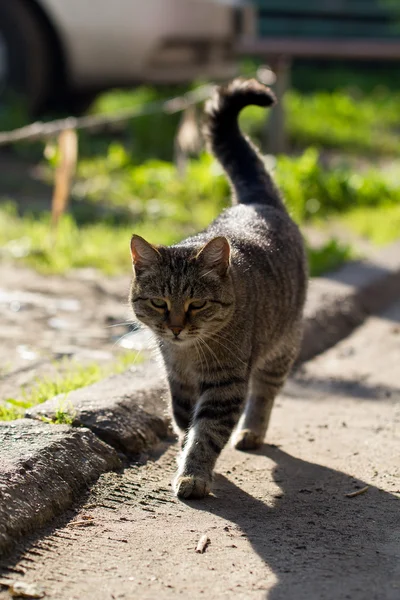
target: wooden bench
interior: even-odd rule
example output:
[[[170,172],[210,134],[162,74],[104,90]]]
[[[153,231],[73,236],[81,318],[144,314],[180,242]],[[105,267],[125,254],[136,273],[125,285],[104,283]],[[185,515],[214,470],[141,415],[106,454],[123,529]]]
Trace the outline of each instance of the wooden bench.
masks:
[[[400,0],[299,0],[252,0],[255,7],[255,36],[242,38],[239,50],[240,56],[251,56],[265,59],[277,76],[276,89],[277,96],[281,100],[290,83],[290,68],[292,60],[296,58],[309,59],[330,59],[400,61]],[[270,120],[268,150],[274,153],[284,152],[286,147],[283,104],[281,101],[273,112],[273,116]]]

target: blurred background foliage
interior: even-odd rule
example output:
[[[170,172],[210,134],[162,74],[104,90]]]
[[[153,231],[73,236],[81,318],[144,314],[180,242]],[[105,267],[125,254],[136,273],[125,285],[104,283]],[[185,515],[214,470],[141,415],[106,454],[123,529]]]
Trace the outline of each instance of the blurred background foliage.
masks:
[[[3,193],[0,211],[0,243],[6,256],[23,261],[45,272],[65,272],[71,268],[96,267],[109,274],[129,271],[128,241],[133,231],[156,243],[170,244],[206,226],[229,202],[229,186],[218,164],[204,151],[189,159],[184,175],[178,172],[174,163],[174,138],[182,115],[161,114],[131,119],[128,125],[113,135],[79,134],[79,159],[69,212],[61,218],[56,241],[49,233],[50,206],[35,208],[13,202],[12,181],[9,186],[11,193]],[[311,274],[316,275],[333,268],[358,253],[352,246],[351,236],[356,234],[376,244],[388,243],[400,236],[400,155],[399,134],[400,112],[400,79],[394,67],[376,69],[337,65],[306,65],[299,63],[293,69],[292,88],[284,97],[290,150],[286,156],[266,156],[266,162],[282,190],[288,207],[295,220],[307,230],[311,226],[325,232],[323,242],[309,247]],[[100,95],[88,111],[93,114],[112,113],[124,108],[143,107],[150,102],[180,94],[188,89],[140,87],[134,90],[116,90]],[[40,181],[51,183],[58,159],[55,145],[47,144],[44,160],[42,143],[16,145],[13,151],[25,160],[41,162],[36,174]],[[266,116],[264,110],[250,107],[241,116],[241,126],[260,146],[266,139]],[[11,129],[25,122],[24,109],[14,102],[12,112],[1,116],[0,129]],[[242,64],[243,75],[253,75],[258,66],[253,60]]]

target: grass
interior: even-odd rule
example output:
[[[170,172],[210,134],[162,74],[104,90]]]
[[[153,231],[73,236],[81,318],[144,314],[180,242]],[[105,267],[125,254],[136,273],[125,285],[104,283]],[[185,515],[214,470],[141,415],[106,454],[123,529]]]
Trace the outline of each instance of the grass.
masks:
[[[6,235],[9,240],[4,246],[3,252],[7,252],[32,267],[46,274],[64,273],[74,268],[97,267],[106,274],[129,273],[131,266],[129,251],[129,241],[133,228],[120,227],[97,224],[80,227],[70,215],[64,216],[60,223],[57,243],[52,244],[49,229],[50,224],[48,215],[39,220],[28,217],[20,218],[7,212],[5,215],[0,209],[0,239]],[[309,248],[310,271],[313,277],[319,275],[323,272],[337,267],[350,257],[350,249],[335,241],[329,241],[319,249]],[[178,239],[171,229],[171,222],[166,222],[161,230],[159,222],[156,229],[149,224],[134,228],[136,232],[155,242],[169,243]]]
[[[90,385],[109,375],[122,372],[141,358],[137,352],[124,352],[113,364],[105,366],[94,362],[84,366],[72,362],[58,375],[54,377],[49,376],[38,378],[31,388],[22,390],[21,396],[14,398],[7,398],[2,406],[0,404],[0,421],[7,421],[22,418],[27,409],[40,404],[58,395],[65,395],[65,399],[61,401],[55,415],[55,419],[50,422],[69,424],[73,421],[74,417],[68,404],[68,393],[82,387]]]
[[[336,270],[338,268],[344,263],[354,258],[354,253],[348,244],[344,244],[335,239],[331,239],[319,248],[307,247],[307,252],[310,275],[316,277],[328,272]]]
[[[81,161],[74,193],[76,198],[93,203],[129,209],[132,218],[141,226],[145,223],[161,223],[161,231],[165,222],[173,223],[177,238],[187,235],[187,231],[200,229],[207,225],[223,208],[229,205],[229,186],[220,168],[207,153],[190,161],[185,175],[180,178],[172,162],[150,160],[137,165],[121,144],[112,143],[104,157]],[[393,161],[390,168],[356,168],[343,161],[332,167],[323,166],[319,151],[314,147],[310,147],[298,156],[279,156],[268,166],[274,170],[277,182],[283,192],[289,209],[298,223],[317,216],[327,216],[334,213],[346,212],[354,207],[370,207],[385,204],[398,204],[400,200],[400,170],[398,161]]]
[[[287,119],[287,127],[289,138],[294,147],[304,148],[311,145],[323,148],[333,148],[349,152],[356,151],[363,154],[399,155],[400,89],[400,79],[395,69],[389,67],[384,80],[381,75],[385,70],[379,65],[379,76],[362,73],[359,66],[352,72],[347,69],[337,69],[334,89],[331,69],[294,69],[296,88],[290,90],[284,97]],[[142,161],[151,156],[171,160],[173,148],[172,140],[179,118],[164,114],[132,120],[126,131],[131,151]],[[142,87],[135,90],[114,90],[101,95],[90,110],[94,113],[110,112],[129,107],[142,107],[148,102],[185,92],[183,88],[159,91],[149,87]],[[244,129],[261,143],[265,126],[266,110],[249,107],[243,114],[241,120]],[[318,90],[315,85],[301,86],[296,72],[303,73],[303,78],[308,70],[308,79],[314,75],[319,86]],[[252,63],[244,71],[249,76],[254,76],[256,65]],[[326,86],[328,77],[331,85]],[[322,71],[327,77],[321,77]]]
[[[218,165],[207,154],[190,161],[185,175],[181,178],[171,162],[150,160],[138,165],[133,163],[126,149],[120,144],[112,143],[105,156],[82,160],[74,192],[76,200],[71,214],[63,215],[55,237],[51,230],[49,213],[19,216],[12,206],[4,206],[0,211],[0,244],[3,248],[3,254],[11,256],[45,273],[64,273],[73,268],[95,267],[108,274],[130,272],[129,240],[133,231],[155,243],[171,244],[205,227],[229,202],[229,186]],[[400,171],[396,162],[386,169],[369,168],[356,170],[345,163],[329,168],[323,165],[316,148],[309,148],[297,157],[281,156],[271,163],[277,181],[284,194],[289,211],[299,224],[343,216],[343,223],[357,232],[375,240],[379,226],[379,240],[383,243],[396,238],[396,226],[384,227],[384,216],[374,226],[374,214],[389,214],[396,217],[400,199]],[[329,241],[320,249],[310,250],[311,275],[315,275],[338,265],[349,257],[349,249],[334,241]],[[102,210],[102,218],[98,220],[82,215],[83,205]]]
[[[128,207],[132,216],[142,220],[167,219],[178,227],[192,223],[197,228],[203,227],[228,203],[229,191],[227,182],[220,169],[208,154],[204,154],[197,159],[189,161],[185,175],[180,176],[172,162],[151,159],[140,164],[121,144],[111,143],[105,156],[80,161],[78,169],[78,180],[73,191],[76,198],[90,202],[121,207]]]
[[[400,92],[393,93],[383,90],[370,94],[364,94],[356,90],[321,91],[310,94],[303,94],[291,89],[285,96],[284,100],[287,120],[286,124],[288,136],[293,147],[302,148],[311,145],[326,149],[333,148],[345,152],[356,152],[369,155],[399,155]],[[264,110],[251,107],[244,112],[241,120],[243,127],[261,143],[266,118]]]
[[[351,210],[340,218],[341,223],[358,234],[378,245],[384,245],[390,242],[393,242],[400,237],[400,205],[392,205],[389,204],[377,207],[358,208]]]
[[[288,205],[295,219],[299,223],[315,218],[323,218],[345,213],[355,208],[368,208],[386,205],[398,205],[400,201],[400,171],[398,162],[393,162],[390,168],[382,169],[371,167],[365,169],[350,167],[345,161],[330,168],[323,165],[317,149],[310,147],[297,157],[284,156],[278,157],[275,170],[277,182],[282,189]]]
[[[76,417],[76,412],[72,404],[68,404],[68,401],[62,402],[61,401],[55,411],[53,418],[48,418],[44,416],[41,417],[41,420],[47,423],[52,424],[56,424],[73,425]]]
[[[177,228],[177,236],[184,235],[187,228],[201,229],[215,217],[229,202],[230,193],[227,181],[218,164],[206,153],[190,161],[185,175],[180,178],[172,162],[150,160],[138,165],[121,144],[112,143],[105,156],[94,159],[85,159],[80,162],[77,182],[74,189],[75,198],[98,204],[128,208],[133,219],[140,222],[157,222],[165,218]],[[269,167],[273,169],[278,183],[284,194],[287,204],[295,219],[300,223],[309,218],[347,211],[353,207],[376,206],[386,203],[398,204],[400,200],[400,171],[398,161],[393,161],[390,167],[384,169],[372,167],[355,169],[345,160],[331,168],[323,165],[316,147],[309,147],[296,157],[286,155],[273,158]]]
[[[44,214],[38,218],[31,216],[19,217],[9,209],[0,211],[0,236],[3,255],[12,257],[46,274],[65,273],[72,269],[91,267],[96,268],[107,274],[112,274],[129,271],[130,267],[129,248],[129,242],[132,232],[132,227],[113,226],[101,222],[81,227],[71,215],[64,215],[59,224],[56,240],[52,237],[49,214]],[[138,229],[142,234],[146,234],[146,226]]]
[[[217,164],[206,154],[190,161],[185,175],[181,178],[170,160],[173,147],[173,137],[179,116],[163,115],[134,119],[116,141],[111,142],[107,136],[93,137],[80,134],[80,157],[77,176],[73,189],[74,200],[71,212],[62,218],[56,238],[51,234],[49,213],[19,216],[11,206],[0,208],[0,245],[5,253],[45,273],[64,273],[73,268],[95,267],[108,274],[128,272],[130,268],[129,237],[135,232],[156,243],[171,244],[205,227],[229,202],[229,187]],[[381,244],[395,239],[398,220],[396,207],[400,204],[400,170],[395,159],[391,168],[356,168],[343,161],[330,168],[321,161],[319,148],[336,148],[341,151],[398,155],[398,124],[400,120],[400,93],[382,89],[367,93],[353,90],[317,91],[309,95],[293,90],[286,95],[289,133],[294,146],[307,148],[296,156],[278,156],[272,165],[292,216],[299,224],[340,217],[343,225]],[[185,90],[158,90],[143,86],[135,90],[117,90],[101,95],[91,109],[92,113],[113,112],[122,108],[137,106],[179,93]],[[350,250],[333,239],[319,249],[309,249],[311,272],[314,276],[350,257]],[[250,106],[242,116],[242,126],[253,136],[260,138],[265,120],[265,110]],[[49,172],[57,165],[57,153],[48,152]],[[13,120],[21,117],[17,110]],[[385,227],[386,217],[392,219]]]
[[[294,144],[302,147],[306,144],[317,144],[321,147],[328,148],[336,148],[342,151],[356,151],[360,153],[399,155],[399,138],[398,125],[400,118],[400,94],[383,92],[366,96],[359,94],[342,91],[328,92],[319,92],[308,95],[303,95],[293,91],[288,96],[286,102],[289,135]]]

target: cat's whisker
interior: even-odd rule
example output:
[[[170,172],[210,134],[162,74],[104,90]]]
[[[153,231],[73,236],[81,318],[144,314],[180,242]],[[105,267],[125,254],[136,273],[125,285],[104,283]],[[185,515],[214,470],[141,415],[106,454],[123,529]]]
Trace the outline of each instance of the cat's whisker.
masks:
[[[131,331],[129,331],[117,339],[113,345],[113,348],[118,344],[125,338],[133,333],[132,329]],[[148,344],[149,349],[152,350],[151,345],[149,344],[153,344],[155,350],[156,345],[156,341],[154,336],[152,336],[149,341]]]
[[[237,344],[231,339],[225,336],[221,335],[221,333],[217,332],[211,332],[209,336],[210,339],[215,339],[213,340],[219,339],[226,342],[231,346],[240,352],[242,351],[242,347]]]
[[[199,279],[201,279],[205,277],[214,271],[213,270],[212,268],[211,270],[210,270],[205,273],[201,275]]]
[[[199,338],[200,346],[201,346],[204,354],[207,366],[207,372],[209,375],[210,371],[210,367],[209,362],[207,357],[207,353],[205,349],[206,348],[207,350],[207,348],[202,339]],[[201,345],[203,344],[203,346],[202,347]]]
[[[132,321],[125,321],[127,322],[123,322],[110,325],[105,326],[105,328],[111,328],[121,326],[136,325],[136,323]]]
[[[138,358],[142,351],[138,350],[137,350],[134,358],[131,364],[130,364],[128,368],[132,368],[136,363]]]
[[[195,345],[194,345],[196,352],[200,365],[200,371],[202,377],[203,375],[203,370],[202,359],[200,354],[198,348],[197,342],[195,340]]]
[[[242,360],[227,346],[223,344],[220,340],[212,336],[210,336],[210,340],[211,339],[225,349],[234,357],[236,361],[240,362],[242,364],[247,367],[249,365]],[[221,338],[224,339],[226,338]]]
[[[201,339],[199,338],[198,337],[196,341],[200,344],[199,345],[198,347],[200,351],[201,349],[201,353],[203,357],[207,368],[207,372],[209,372],[209,365],[207,359],[207,357],[201,345]],[[204,378],[204,371],[202,374],[202,378]]]
[[[227,339],[229,338],[223,336],[217,332],[214,332],[209,335],[209,339],[213,339],[215,341],[218,339],[222,340],[226,342],[235,349],[240,352],[242,351],[242,348],[230,339]]]
[[[223,366],[222,366],[220,361],[215,353],[209,345],[204,339],[199,336],[199,338],[198,338],[205,346],[208,350],[212,354],[220,369],[223,369]]]
[[[130,331],[126,333],[116,340],[114,344],[113,343],[113,348],[118,344],[126,337],[132,333],[131,331]]]
[[[196,350],[197,355],[200,363],[200,367],[201,375],[202,379],[204,379],[204,375],[203,362],[199,351],[199,347],[197,343],[198,340],[195,340],[195,344],[194,346]]]

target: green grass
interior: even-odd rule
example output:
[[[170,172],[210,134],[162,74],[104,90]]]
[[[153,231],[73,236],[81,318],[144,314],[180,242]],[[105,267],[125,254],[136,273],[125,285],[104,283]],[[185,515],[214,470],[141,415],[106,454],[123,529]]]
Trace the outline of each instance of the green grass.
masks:
[[[56,424],[73,425],[76,417],[76,412],[72,404],[68,404],[65,400],[65,402],[61,402],[55,411],[53,419],[48,418],[44,416],[41,417],[42,421],[51,424]]]
[[[400,92],[393,93],[382,91],[364,95],[358,91],[321,91],[306,95],[291,89],[285,96],[286,122],[288,136],[292,146],[303,148],[310,145],[326,148],[338,149],[342,152],[356,152],[364,154],[400,155],[399,133],[400,111]],[[250,106],[243,114],[241,120],[244,129],[261,142],[266,119],[265,110]]]
[[[79,166],[78,181],[74,190],[76,197],[87,202],[129,209],[132,219],[139,223],[161,223],[165,220],[173,223],[177,239],[191,229],[198,230],[207,225],[229,202],[230,193],[227,181],[219,166],[206,154],[190,161],[185,175],[180,178],[172,162],[150,160],[140,164],[135,163],[122,145],[113,143],[105,156],[95,159],[82,160]],[[398,161],[393,161],[390,167],[384,169],[372,167],[357,170],[344,161],[329,169],[321,163],[319,151],[312,146],[298,156],[277,156],[274,167],[277,182],[284,194],[288,206],[295,219],[300,223],[309,218],[328,215],[337,212],[345,212],[355,207],[376,206],[383,204],[398,204],[400,200],[400,166]]]
[[[355,257],[354,253],[349,245],[343,244],[336,239],[332,239],[318,248],[307,247],[307,252],[310,274],[315,277],[323,275],[325,273],[336,270],[338,268],[344,263],[354,258]]]
[[[92,137],[80,133],[80,156],[71,212],[62,218],[56,237],[51,233],[49,213],[19,216],[11,207],[0,208],[0,246],[6,256],[11,256],[45,273],[64,273],[73,268],[95,267],[108,274],[130,272],[129,240],[133,231],[156,243],[170,244],[204,228],[229,202],[229,186],[218,165],[206,154],[190,161],[185,175],[180,177],[171,161],[159,159],[172,158],[173,136],[179,116],[163,115],[133,119],[116,143],[106,136]],[[280,156],[276,158],[275,177],[284,194],[290,213],[299,224],[341,217],[344,225],[374,241],[388,242],[397,237],[397,208],[400,204],[400,163],[394,159],[391,168],[354,168],[344,161],[330,168],[322,164],[319,148],[335,148],[343,152],[399,154],[400,93],[376,90],[369,94],[358,91],[326,91],[304,94],[291,90],[286,97],[289,133],[294,146],[307,148],[297,156]],[[135,106],[139,108],[149,102],[171,96],[186,90],[159,90],[143,87],[135,90],[116,90],[100,96],[91,109],[93,113],[114,112],[118,109]],[[330,240],[323,248],[309,251],[312,275],[348,259],[350,249]],[[247,131],[260,139],[265,121],[265,110],[249,107],[242,116],[242,124]],[[49,176],[58,161],[54,153],[49,160]],[[17,110],[14,120],[20,116]]]
[[[148,219],[166,218],[173,221],[176,225],[192,223],[199,227],[205,226],[228,202],[229,190],[227,182],[221,171],[208,154],[204,154],[197,159],[189,161],[185,175],[180,177],[173,163],[154,159],[139,163],[126,150],[121,144],[111,143],[105,156],[81,160],[78,167],[78,181],[73,190],[76,198],[90,202],[129,208],[133,217]]]
[[[64,273],[73,268],[95,267],[108,274],[130,272],[129,240],[133,231],[155,243],[171,244],[205,227],[229,202],[229,187],[218,166],[206,154],[190,162],[185,177],[180,177],[172,163],[151,160],[139,165],[132,164],[126,150],[120,145],[113,143],[105,156],[81,161],[75,193],[80,199],[75,202],[73,212],[62,217],[55,237],[51,231],[49,213],[19,216],[11,206],[0,208],[0,244],[5,255],[12,256],[45,273]],[[373,215],[373,208],[388,207],[397,216],[396,208],[400,205],[400,169],[395,161],[391,168],[381,169],[372,168],[356,171],[345,163],[330,170],[322,165],[316,149],[310,148],[298,157],[281,156],[276,159],[275,176],[284,194],[290,213],[299,224],[349,214],[345,222],[363,235],[375,239]],[[330,241],[319,251],[310,252],[312,275],[320,274],[321,270],[348,257],[348,249]],[[101,207],[103,215],[101,220],[80,219],[78,207],[83,205],[84,200],[86,206]],[[380,241],[391,241],[396,235],[396,226],[384,228],[377,220]],[[360,231],[363,211],[369,224]],[[115,209],[123,211],[115,218]]]
[[[351,210],[340,218],[341,222],[350,229],[359,235],[364,237],[377,245],[384,245],[400,238],[400,205],[389,205],[374,207],[358,208]]]
[[[339,164],[332,168],[327,168],[322,165],[319,156],[319,152],[311,146],[298,157],[282,156],[278,157],[276,168],[276,179],[283,192],[289,207],[296,221],[300,223],[315,218],[324,218],[337,214],[344,213],[357,208],[375,207],[385,205],[398,205],[400,201],[400,174],[399,163],[395,162],[387,169],[370,168],[362,170],[351,167],[346,163]]]
[[[129,240],[133,229],[103,224],[97,224],[80,227],[69,214],[62,218],[59,229],[59,238],[55,245],[51,244],[49,233],[49,217],[43,218],[39,221],[28,217],[22,218],[3,213],[0,209],[0,239],[5,232],[12,241],[5,245],[5,251],[15,252],[23,262],[46,274],[64,273],[73,268],[84,267],[96,267],[107,274],[128,273],[131,267],[129,251]],[[309,248],[310,273],[313,277],[338,266],[350,258],[350,249],[333,240],[328,242],[320,248]],[[169,243],[176,238],[171,231],[171,222],[166,222],[161,230],[159,222],[156,228],[150,224],[134,228],[134,230],[154,242]]]
[[[136,352],[126,352],[110,365],[102,365],[93,362],[84,366],[72,362],[58,375],[51,377],[49,376],[38,378],[34,384],[27,389],[22,389],[20,397],[7,398],[2,406],[0,404],[0,422],[22,418],[27,409],[40,404],[55,396],[64,394],[65,398],[58,407],[55,418],[52,422],[70,424],[73,420],[73,415],[68,404],[68,393],[79,388],[90,385],[109,375],[124,372],[129,366],[140,361],[140,355]]]
[[[50,217],[48,213],[36,218],[29,215],[21,218],[7,210],[0,210],[0,244],[3,248],[3,255],[15,258],[45,274],[66,273],[71,269],[78,268],[94,267],[107,274],[112,274],[130,271],[129,241],[134,227],[113,226],[101,222],[81,227],[71,215],[65,215],[60,222],[55,241],[51,234]],[[142,227],[134,228],[143,235],[150,234],[150,228]]]
[[[400,91],[377,85],[368,92],[355,85],[345,87],[349,80],[344,77],[342,86],[332,90],[299,91],[292,88],[284,97],[287,133],[292,148],[301,149],[311,145],[326,149],[336,149],[342,152],[355,152],[367,155],[399,155]],[[160,114],[153,116],[145,116],[131,120],[124,131],[122,136],[132,155],[140,163],[153,156],[165,160],[173,160],[173,141],[180,116]],[[92,109],[94,113],[110,112],[129,107],[143,107],[147,103],[169,96],[166,92],[147,87],[134,90],[114,90],[99,97]],[[248,107],[242,115],[241,122],[243,128],[261,144],[268,112],[256,107]],[[93,150],[104,152],[107,144],[105,138],[81,135],[81,155],[93,157]],[[180,88],[175,92],[171,90],[170,95],[186,91]]]
[[[292,90],[286,100],[288,132],[293,143],[301,147],[311,144],[326,148],[336,148],[342,151],[357,151],[361,153],[386,154],[399,154],[399,135],[398,126],[400,119],[400,94],[386,93],[364,96],[341,91],[329,92],[318,92],[311,95],[302,95]]]

